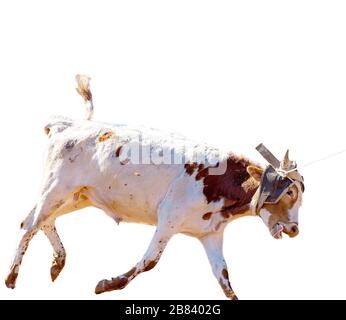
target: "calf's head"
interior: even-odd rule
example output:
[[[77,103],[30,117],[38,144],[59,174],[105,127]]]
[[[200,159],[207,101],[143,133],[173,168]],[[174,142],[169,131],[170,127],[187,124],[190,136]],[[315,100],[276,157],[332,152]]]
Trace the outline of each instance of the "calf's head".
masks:
[[[286,234],[290,237],[294,237],[298,235],[299,231],[298,224],[298,212],[301,205],[304,188],[303,178],[299,173],[294,162],[289,160],[287,151],[285,158],[281,163],[279,168],[275,168],[268,166],[265,170],[255,166],[249,166],[247,169],[248,173],[258,182],[259,186],[257,191],[253,199],[253,204],[256,214],[260,216],[274,238],[278,239],[282,239],[282,233]]]

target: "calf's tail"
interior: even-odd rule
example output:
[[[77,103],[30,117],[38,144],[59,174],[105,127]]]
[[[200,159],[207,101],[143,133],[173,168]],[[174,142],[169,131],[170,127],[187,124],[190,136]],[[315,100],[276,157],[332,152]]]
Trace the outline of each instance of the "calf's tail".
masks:
[[[92,94],[90,90],[90,80],[91,78],[89,76],[77,74],[75,78],[76,78],[77,86],[76,90],[83,98],[85,103],[86,109],[86,118],[87,120],[91,120],[93,116],[94,108],[93,103]]]

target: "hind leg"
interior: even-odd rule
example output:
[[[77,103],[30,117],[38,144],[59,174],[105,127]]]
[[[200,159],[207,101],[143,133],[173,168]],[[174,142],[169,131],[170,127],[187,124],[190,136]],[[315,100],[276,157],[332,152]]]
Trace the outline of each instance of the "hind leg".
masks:
[[[65,265],[66,257],[66,252],[55,225],[55,221],[54,220],[42,226],[42,230],[47,237],[53,249],[53,260],[50,272],[52,281],[54,282],[61,272]],[[75,192],[70,194],[68,198],[60,208],[55,212],[54,216],[59,216],[76,211],[91,205],[89,200],[84,193],[88,188],[82,187]]]
[[[17,247],[14,259],[11,265],[9,273],[5,281],[6,286],[9,288],[14,288],[21,263],[30,242],[34,235],[42,228],[46,225],[51,225],[60,209],[64,204],[64,199],[68,198],[68,193],[63,185],[58,186],[57,183],[50,186],[43,194],[40,200],[35,208],[24,221],[21,226],[21,238]],[[56,234],[50,230],[49,235],[55,246],[58,247],[56,240],[57,240]]]
[[[16,279],[17,279],[19,271],[20,266],[24,255],[26,251],[30,241],[37,232],[38,228],[33,226],[23,231],[22,236],[17,248],[16,253],[11,266],[10,271],[5,281],[6,286],[11,289],[15,288]]]
[[[42,230],[47,237],[51,244],[53,248],[53,260],[50,273],[51,273],[51,278],[53,282],[54,282],[59,275],[63,268],[64,268],[66,259],[66,252],[58,234],[54,223],[43,225]]]

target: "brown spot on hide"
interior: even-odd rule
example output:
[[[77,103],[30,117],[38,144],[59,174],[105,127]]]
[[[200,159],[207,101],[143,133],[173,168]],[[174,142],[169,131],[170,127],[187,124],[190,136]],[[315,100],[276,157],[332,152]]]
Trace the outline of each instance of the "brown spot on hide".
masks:
[[[198,166],[196,162],[192,162],[194,163],[186,163],[184,166],[186,173],[191,176],[194,172],[197,167]]]
[[[233,210],[232,214],[233,216],[240,215],[244,214],[250,210],[250,205],[245,205],[241,207],[240,207],[235,210]]]
[[[205,178],[208,174],[208,168],[204,168],[204,165],[200,165],[198,172],[195,179],[198,180],[196,181],[203,179],[201,178]]]
[[[64,203],[63,199],[62,201],[61,199],[59,202],[54,205],[53,205],[52,209],[55,210],[59,209]]]
[[[124,274],[124,276],[128,278],[132,276],[135,272],[136,271],[136,267],[133,267],[133,268]]]
[[[223,198],[230,201],[235,201],[237,206],[242,206],[251,202],[251,200],[256,191],[257,187],[246,191],[242,186],[243,183],[250,178],[250,176],[247,171],[247,167],[252,163],[245,159],[237,157],[233,155],[229,155],[229,157],[223,161],[227,161],[227,167],[225,173],[221,175],[209,175],[209,173],[203,171],[209,168],[204,169],[199,173],[204,176],[203,183],[204,185],[203,192],[207,199],[208,203],[218,201]]]
[[[209,220],[211,218],[212,212],[208,212],[206,213],[202,216],[203,220]]]
[[[84,201],[88,199],[87,196],[86,196],[82,194],[80,197],[80,199]]]
[[[22,223],[21,221],[20,228],[21,229],[22,229],[24,225],[24,220]]]
[[[50,128],[46,127],[44,129],[46,135],[49,135],[50,131]]]
[[[244,214],[250,210],[250,204],[247,204],[240,207],[236,205],[228,207],[223,207],[221,210],[221,214],[223,218],[227,219],[231,216],[241,215]]]
[[[99,137],[99,142],[103,142],[111,137],[113,134],[110,130],[109,132],[104,133],[103,135]]]
[[[77,193],[74,193],[73,197],[73,201],[78,201],[80,196],[80,192],[75,192]]]
[[[116,157],[119,157],[122,149],[122,146],[118,146],[116,150],[116,154],[115,152]]]
[[[223,269],[222,271],[222,275],[227,281],[229,279],[229,275],[227,269]]]
[[[156,261],[149,261],[147,265],[145,266],[144,271],[144,272],[149,271],[155,267],[157,263]]]
[[[230,217],[230,213],[228,212],[221,211],[221,214],[223,218],[228,219]]]
[[[224,204],[222,208],[222,210],[226,209],[231,208],[237,203],[237,201],[229,199],[224,199]]]

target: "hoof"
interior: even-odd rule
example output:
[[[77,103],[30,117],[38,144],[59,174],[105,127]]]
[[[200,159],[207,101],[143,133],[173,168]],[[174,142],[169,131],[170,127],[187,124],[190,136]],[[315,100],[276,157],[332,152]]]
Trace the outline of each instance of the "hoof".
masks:
[[[103,280],[101,281],[97,284],[97,285],[95,289],[95,294],[100,294],[105,292],[109,290],[106,289],[109,287],[109,283],[112,281],[107,280]]]
[[[235,300],[239,300],[235,293],[233,292],[232,292],[227,295],[229,299],[235,301]]]
[[[111,279],[113,280],[103,280],[99,282],[95,289],[95,294],[100,294],[106,292],[115,290],[119,290],[125,288],[128,283],[128,278],[124,276],[121,277],[113,278]]]
[[[239,300],[237,296],[234,294],[230,297],[230,299],[235,301],[238,300]]]
[[[63,260],[54,260],[50,271],[51,277],[52,282],[54,282],[59,275],[63,268],[64,268],[65,264],[65,259],[61,259]]]
[[[19,274],[15,272],[11,272],[7,277],[5,281],[5,283],[7,287],[8,288],[13,289],[15,288],[16,280],[18,275]]]

